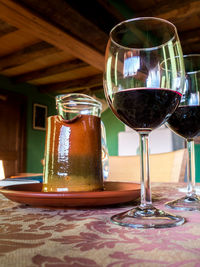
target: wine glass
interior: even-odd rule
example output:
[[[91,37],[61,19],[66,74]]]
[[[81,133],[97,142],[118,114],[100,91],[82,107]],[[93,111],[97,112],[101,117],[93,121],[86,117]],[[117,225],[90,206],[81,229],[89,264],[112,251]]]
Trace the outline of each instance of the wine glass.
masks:
[[[171,227],[183,224],[185,220],[180,216],[176,216],[155,208],[152,204],[149,170],[148,135],[156,128],[165,122],[177,107],[180,101],[184,82],[184,67],[182,51],[180,43],[175,26],[166,20],[150,17],[144,17],[124,21],[115,26],[111,31],[106,50],[105,59],[104,88],[107,101],[111,109],[117,118],[137,132],[140,136],[141,180],[141,204],[128,211],[112,216],[111,221],[116,224],[136,228],[160,228]],[[169,69],[165,70],[165,61],[171,61],[171,71],[172,75],[168,75]]]
[[[194,143],[194,139],[200,132],[200,54],[196,54],[192,55],[188,55],[184,56],[185,72],[185,85],[183,95],[179,106],[170,118],[166,124],[171,130],[181,137],[185,138],[187,145],[187,149],[188,153],[187,158],[187,192],[186,196],[171,202],[166,203],[167,206],[178,210],[187,210],[191,211],[196,210],[200,210],[200,197],[197,196],[195,190],[195,160]]]

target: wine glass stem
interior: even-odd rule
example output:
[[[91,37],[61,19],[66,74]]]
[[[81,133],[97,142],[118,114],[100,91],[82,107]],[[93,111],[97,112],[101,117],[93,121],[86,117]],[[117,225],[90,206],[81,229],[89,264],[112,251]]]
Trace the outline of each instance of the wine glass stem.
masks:
[[[140,156],[141,164],[140,162],[141,168],[141,202],[140,207],[143,208],[151,207],[152,206],[151,191],[150,183],[149,166],[149,159],[148,140],[148,134],[144,133],[139,133],[140,139]]]
[[[194,196],[195,194],[195,156],[194,145],[194,141],[192,140],[187,140],[187,149],[188,153],[187,162],[187,196],[190,197]]]

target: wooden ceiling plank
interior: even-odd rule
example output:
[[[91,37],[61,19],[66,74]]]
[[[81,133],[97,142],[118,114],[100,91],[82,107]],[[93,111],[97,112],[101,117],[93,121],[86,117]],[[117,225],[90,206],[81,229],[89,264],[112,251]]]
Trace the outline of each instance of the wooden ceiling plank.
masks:
[[[193,43],[200,42],[200,28],[198,28],[188,31],[181,32],[179,33],[179,37],[181,42],[182,44],[183,42],[184,46],[189,45]]]
[[[42,69],[47,68],[51,66],[60,64],[74,59],[74,57],[70,55],[63,51],[62,51],[60,52],[59,52],[36,58],[22,65],[17,66],[13,68],[3,71],[0,72],[1,74],[9,77],[21,75],[25,75],[27,73],[37,71],[38,69]],[[1,51],[1,46],[0,48],[0,53]]]
[[[20,29],[16,30],[16,31],[6,34],[0,38],[0,57],[5,56],[23,49],[34,44],[41,42],[41,39],[38,38],[32,35],[30,34],[32,33],[27,34],[27,33]]]
[[[8,34],[17,30],[17,28],[11,25],[10,25],[4,21],[2,20],[0,20],[0,37],[4,36],[4,35]]]
[[[82,88],[76,89],[76,88],[64,90],[60,93],[65,94],[65,93],[67,94],[75,92],[77,93],[81,93],[85,94],[90,95],[95,92],[95,93],[98,92],[102,92],[103,89],[102,84],[92,87],[88,88]]]
[[[0,11],[1,9],[0,17],[8,23],[16,27],[22,28],[29,33],[31,33],[39,38],[75,56],[91,65],[100,70],[104,71],[104,55],[98,52],[92,48],[88,45],[83,43],[54,25],[37,16],[27,9],[21,6],[20,4],[16,3],[11,0],[0,0]]]
[[[29,81],[29,83],[33,84],[36,86],[51,84],[62,82],[70,81],[74,79],[74,80],[89,77],[87,76],[92,76],[97,74],[102,73],[102,72],[96,69],[89,65],[88,67],[78,68],[80,69],[75,69],[71,71],[65,72],[60,73],[46,77]]]
[[[89,65],[81,60],[77,59],[69,61],[60,64],[45,68],[39,69],[35,71],[29,72],[21,75],[13,76],[12,78],[16,83],[23,82],[31,81],[32,80],[50,76],[50,75],[54,75],[59,73],[71,71],[76,69],[85,67],[89,66]]]
[[[110,15],[111,16],[117,19],[119,24],[120,20],[121,21],[125,20],[126,18],[116,9],[114,5],[112,5],[109,1],[101,0],[97,0],[95,1],[99,2],[100,5],[103,6],[103,7]]]
[[[182,47],[183,53],[184,55],[193,54],[199,54],[199,42],[197,42],[195,43],[190,44],[183,46]]]
[[[50,54],[56,53],[61,50],[45,42],[41,42],[27,47],[23,49],[11,54],[7,56],[4,56],[0,58],[0,69],[1,71],[9,69],[26,63],[29,62],[34,59]]]
[[[160,2],[159,1],[159,6],[156,2],[155,6],[150,7],[152,8],[147,8],[139,12],[135,12],[134,17],[148,16],[160,17],[174,22],[177,21],[184,19],[184,20],[189,16],[199,13],[200,9],[200,7],[199,0],[189,0],[191,1],[185,0],[170,0],[166,1],[164,0]],[[127,3],[128,5],[128,0]]]
[[[195,29],[187,31],[181,32],[179,32],[179,37],[181,42],[182,48],[184,54],[197,53],[199,53],[200,52],[199,48],[200,38],[200,28],[195,28]]]
[[[39,88],[40,92],[43,93],[51,93],[53,92],[58,94],[62,93],[66,93],[76,91],[93,87],[102,85],[103,87],[102,74],[98,74],[85,78],[84,78],[73,80],[69,80],[65,82],[61,82],[47,85],[41,86]]]

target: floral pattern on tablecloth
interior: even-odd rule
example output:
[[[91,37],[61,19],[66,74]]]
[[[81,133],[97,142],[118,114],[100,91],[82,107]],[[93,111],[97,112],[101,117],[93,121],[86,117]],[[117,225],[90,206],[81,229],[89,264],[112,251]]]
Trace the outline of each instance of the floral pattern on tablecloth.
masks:
[[[42,208],[35,208],[15,203],[8,200],[0,194],[0,266],[39,267],[67,266],[72,267],[79,267],[86,266],[90,267],[103,266],[110,267],[149,266],[165,266],[170,267],[181,266],[200,266],[200,212],[187,212],[173,211],[163,206],[165,202],[181,196],[175,185],[163,184],[157,184],[153,187],[154,205],[173,213],[184,216],[187,220],[184,225],[172,228],[164,229],[135,229],[118,226],[110,222],[111,215],[124,211],[131,208],[132,203],[101,208],[64,209]]]

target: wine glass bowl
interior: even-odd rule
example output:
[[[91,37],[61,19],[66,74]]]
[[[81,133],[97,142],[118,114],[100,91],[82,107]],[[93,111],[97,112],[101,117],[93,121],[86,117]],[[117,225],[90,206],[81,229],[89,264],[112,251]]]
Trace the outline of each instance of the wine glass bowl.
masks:
[[[167,125],[172,131],[186,140],[187,146],[188,155],[187,162],[187,192],[186,196],[176,200],[167,203],[166,205],[171,208],[181,210],[187,210],[191,211],[196,210],[200,210],[200,197],[197,196],[195,190],[195,163],[194,140],[195,137],[200,134],[200,54],[195,54],[191,55],[184,55],[185,73],[185,83],[183,95],[179,106],[174,113],[168,120]]]
[[[148,136],[150,132],[167,121],[167,120],[175,110],[180,102],[184,83],[184,70],[183,57],[180,43],[175,26],[166,20],[148,17],[124,21],[114,27],[111,31],[106,50],[105,59],[104,88],[107,101],[111,109],[117,118],[134,130],[138,132],[140,139],[141,169],[141,204],[137,207],[125,213],[114,215],[111,219],[114,223],[135,228],[159,228],[170,227],[182,224],[184,221],[183,217],[168,214],[153,207],[151,197],[151,192],[149,172],[148,141]],[[168,75],[170,69],[172,75]]]

